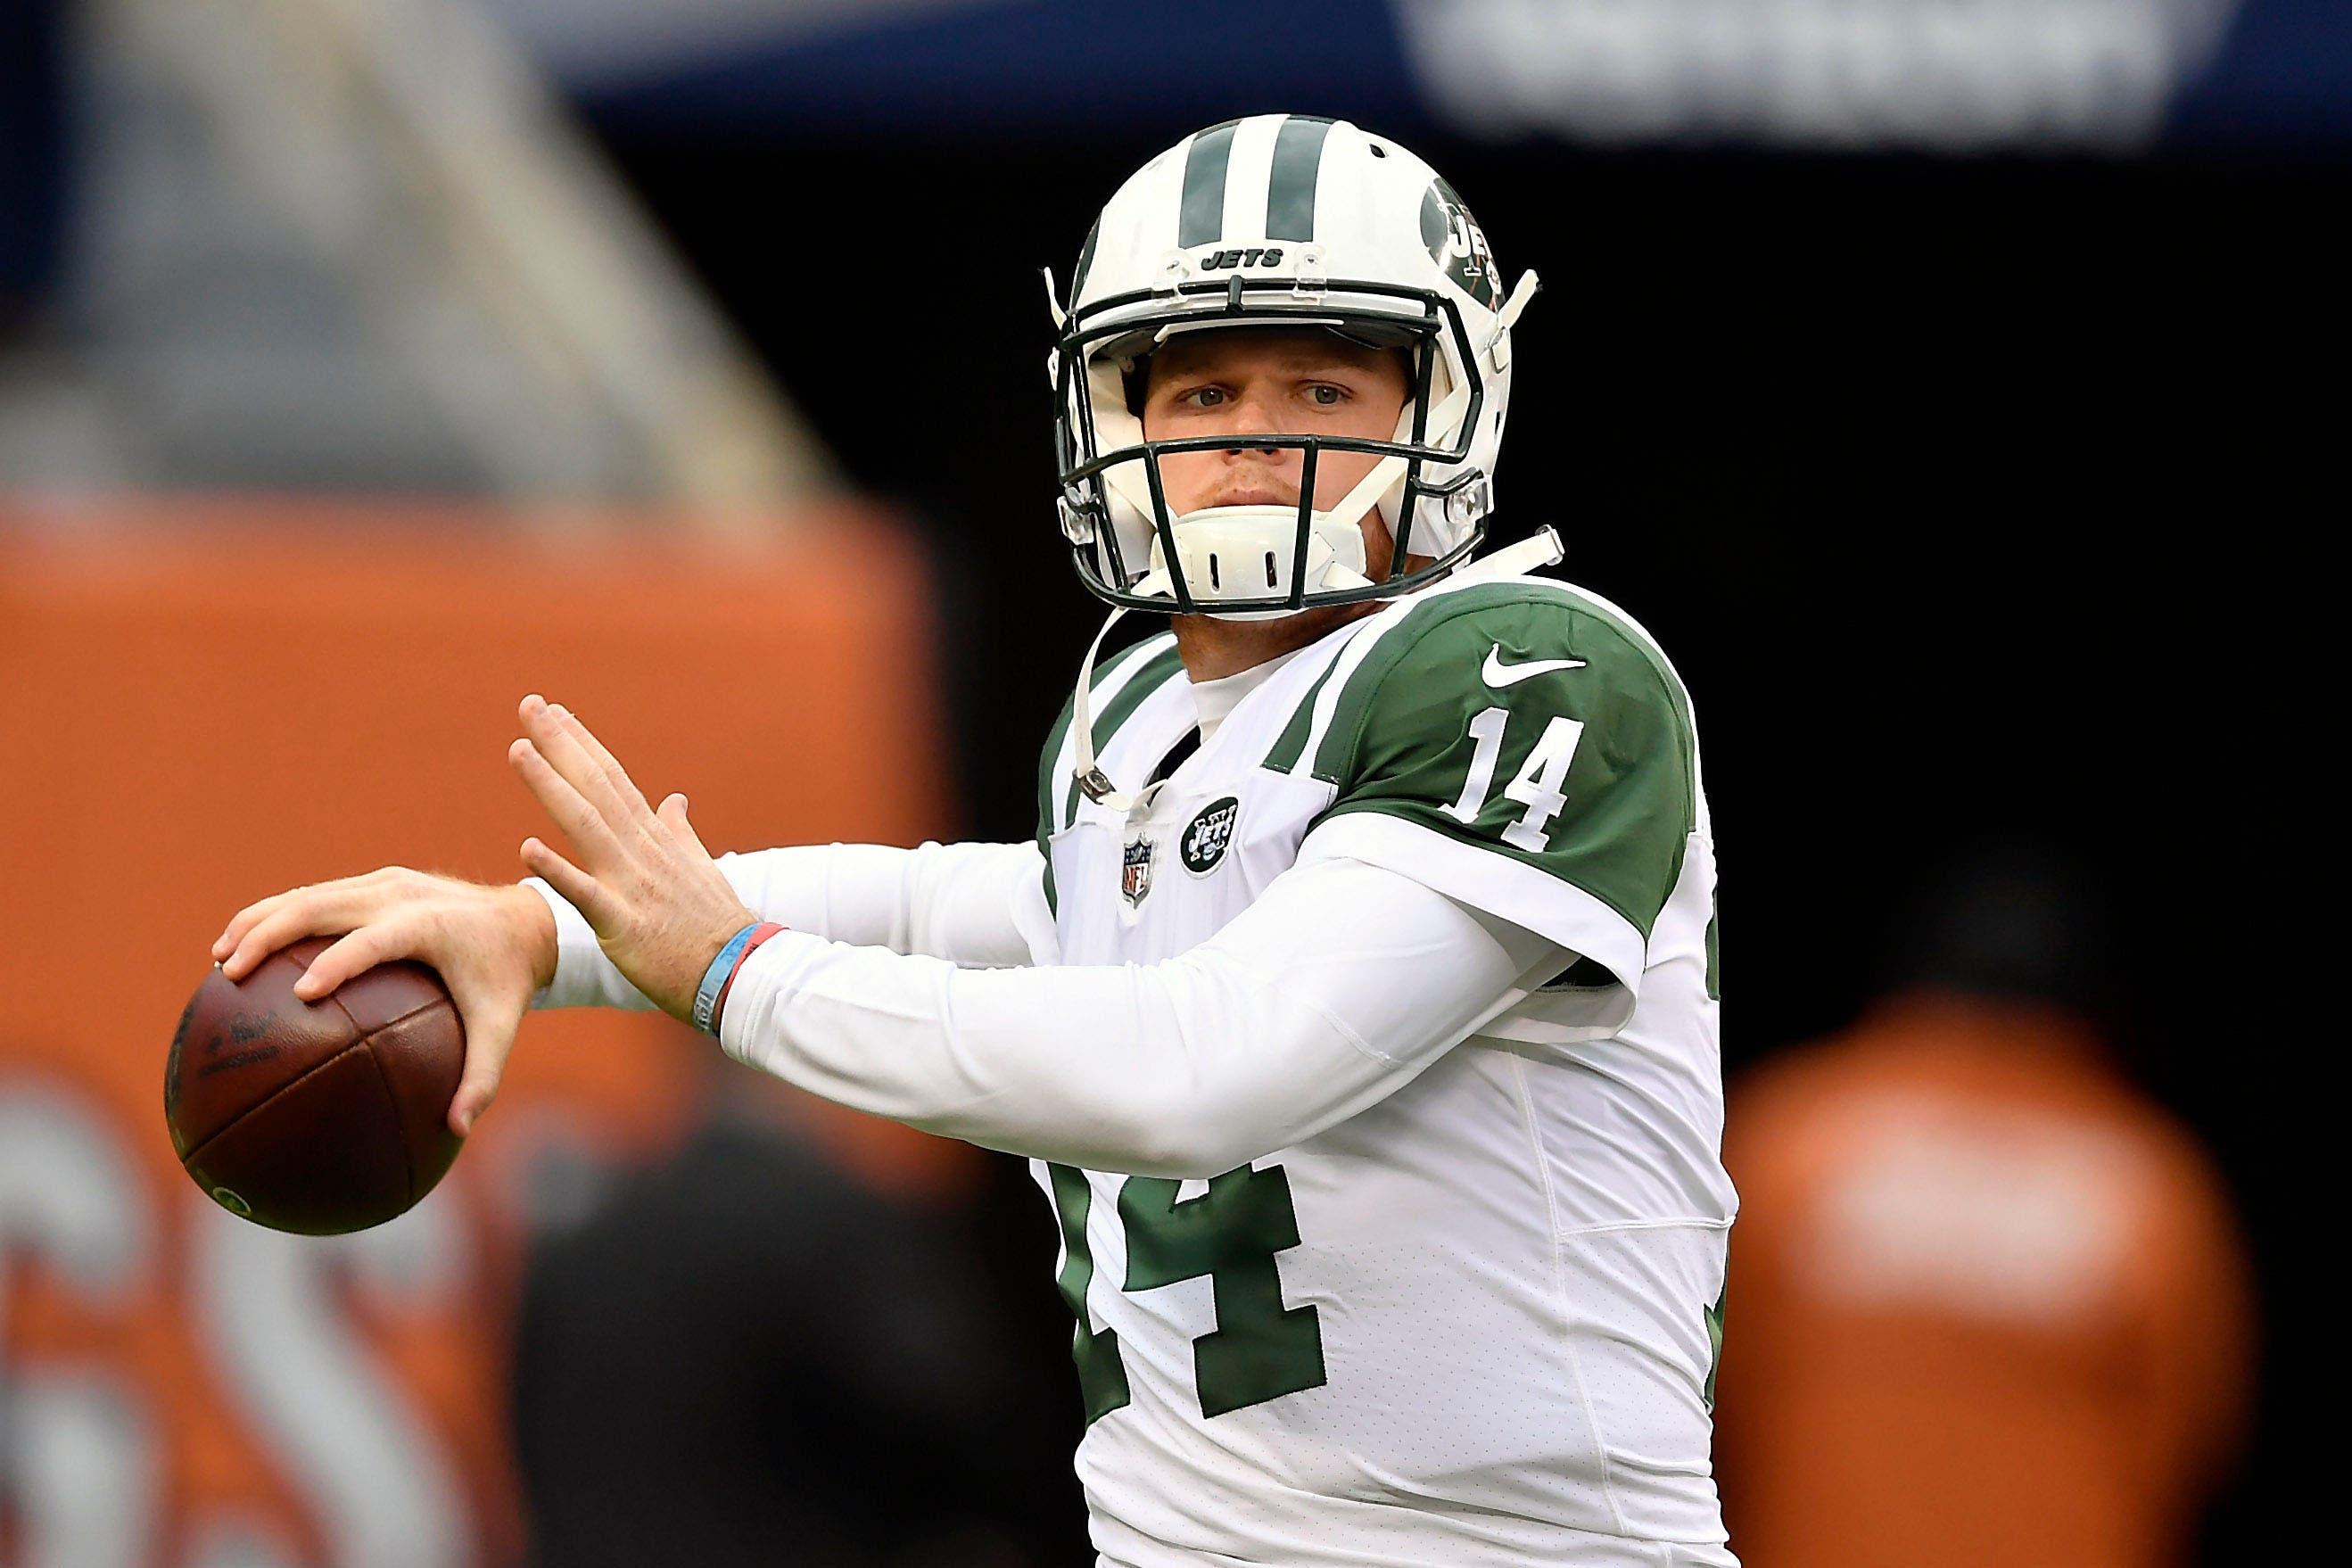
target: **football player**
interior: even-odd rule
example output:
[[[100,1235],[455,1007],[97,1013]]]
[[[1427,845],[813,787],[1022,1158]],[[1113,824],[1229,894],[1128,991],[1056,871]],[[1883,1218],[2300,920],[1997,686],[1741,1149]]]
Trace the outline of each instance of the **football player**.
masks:
[[[728,1052],[838,1102],[1028,1157],[1062,1233],[1058,1270],[1088,1424],[1076,1463],[1106,1564],[1730,1564],[1709,1466],[1709,1402],[1734,1194],[1721,1165],[1713,854],[1688,697],[1654,641],[1613,605],[1526,570],[1558,557],[1548,533],[1474,563],[1490,510],[1527,278],[1507,292],[1480,230],[1449,184],[1403,146],[1341,121],[1267,114],[1202,130],[1139,169],[1101,211],[1055,314],[1060,525],[1084,584],[1117,609],[1169,614],[1171,627],[1087,665],[1042,753],[1034,843],[791,847],[711,858],[676,795],[653,808],[575,714],[530,697],[510,758],[572,846],[524,845],[531,882],[493,889],[396,870],[278,896],[239,913],[215,949],[232,979],[297,936],[347,930],[301,982],[306,997],[399,955],[439,968],[467,1017],[470,1062],[451,1120],[463,1131],[486,1105],[528,1005],[660,1006],[715,1035]]]

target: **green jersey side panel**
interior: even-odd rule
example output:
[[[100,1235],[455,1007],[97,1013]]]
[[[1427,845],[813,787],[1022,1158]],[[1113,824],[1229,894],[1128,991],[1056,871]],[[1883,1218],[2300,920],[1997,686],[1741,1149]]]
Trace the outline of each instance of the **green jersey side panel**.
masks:
[[[1696,754],[1686,700],[1673,675],[1639,635],[1598,606],[1548,586],[1499,583],[1435,597],[1384,633],[1348,679],[1315,756],[1313,772],[1339,791],[1326,818],[1360,811],[1384,814],[1529,867],[1579,888],[1618,913],[1646,939],[1675,886],[1696,815]]]

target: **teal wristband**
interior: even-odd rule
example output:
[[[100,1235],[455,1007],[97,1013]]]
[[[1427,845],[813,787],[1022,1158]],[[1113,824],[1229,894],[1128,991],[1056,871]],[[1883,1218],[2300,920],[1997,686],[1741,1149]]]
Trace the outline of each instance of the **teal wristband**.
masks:
[[[737,964],[761,927],[761,921],[743,927],[725,943],[712,961],[698,986],[692,1007],[692,1025],[699,1031],[715,1034],[712,1020],[721,994]]]

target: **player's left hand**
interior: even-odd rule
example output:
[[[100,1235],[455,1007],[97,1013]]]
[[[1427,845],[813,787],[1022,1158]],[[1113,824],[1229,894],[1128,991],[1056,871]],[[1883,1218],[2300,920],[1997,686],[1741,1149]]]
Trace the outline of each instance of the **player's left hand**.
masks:
[[[672,793],[655,810],[619,763],[574,715],[535,694],[525,698],[518,710],[526,733],[509,747],[509,759],[571,844],[582,862],[577,866],[534,836],[521,845],[522,861],[581,910],[597,934],[604,952],[639,991],[672,1016],[690,1021],[694,994],[708,966],[730,937],[759,917],[743,905],[689,824],[686,796]]]

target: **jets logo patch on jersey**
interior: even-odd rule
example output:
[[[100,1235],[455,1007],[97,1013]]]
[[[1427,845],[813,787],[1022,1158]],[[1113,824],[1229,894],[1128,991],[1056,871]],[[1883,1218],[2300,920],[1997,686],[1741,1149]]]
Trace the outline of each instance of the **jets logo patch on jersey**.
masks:
[[[1228,795],[1213,802],[1196,814],[1183,830],[1178,844],[1180,858],[1187,871],[1195,876],[1207,876],[1222,862],[1232,841],[1239,804],[1238,798]]]

